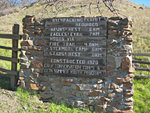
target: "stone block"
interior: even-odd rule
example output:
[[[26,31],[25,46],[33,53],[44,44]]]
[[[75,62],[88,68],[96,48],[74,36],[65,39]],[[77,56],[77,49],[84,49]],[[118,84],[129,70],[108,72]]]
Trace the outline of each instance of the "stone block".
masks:
[[[37,85],[33,83],[30,83],[30,89],[33,90],[39,90],[39,86],[38,88]]]
[[[115,56],[114,56],[110,55],[112,56],[107,56],[107,63],[115,67],[116,67],[116,61]]]
[[[33,37],[35,36],[35,32],[33,32],[30,34],[32,38]]]
[[[42,68],[43,67],[43,63],[34,61],[31,61],[31,63],[33,66],[31,67],[38,68]]]
[[[35,17],[33,16],[25,16],[27,17],[23,18],[23,22],[26,23],[35,23]]]
[[[131,110],[125,110],[127,111],[122,110],[119,110],[115,111],[110,111],[106,113],[133,113],[133,111]]]
[[[89,92],[89,96],[98,96],[103,92],[99,91],[91,91],[93,92]]]
[[[117,77],[115,81],[117,83],[130,83],[131,82],[131,78],[130,77],[122,78]]]
[[[108,34],[108,39],[119,39],[119,36],[116,35]]]
[[[111,20],[108,21],[108,26],[118,26],[119,24],[118,23],[118,19],[117,21]]]
[[[29,35],[25,33],[24,35],[23,33],[23,40],[29,40]]]
[[[31,32],[29,30],[25,29],[23,29],[23,33],[25,34],[29,34]]]
[[[108,88],[115,89],[121,88],[118,86],[120,85],[114,84],[116,83],[112,83],[110,84],[109,84]]]
[[[39,51],[31,50],[27,50],[26,53],[26,55],[38,56],[42,56],[43,55],[43,51]]]
[[[129,71],[130,73],[134,73],[135,72],[135,68],[133,64],[132,66],[129,67]]]
[[[108,19],[113,20],[122,20],[122,18],[118,16],[116,17],[111,17]]]
[[[95,111],[99,113],[101,113],[106,112],[105,107],[104,105],[96,105],[95,107]]]
[[[128,98],[124,100],[127,102],[133,102],[133,98]]]
[[[42,32],[41,30],[37,30],[36,32],[35,30],[35,34],[41,36]]]
[[[73,83],[74,79],[70,79],[68,78],[63,80],[65,82]]]
[[[67,82],[61,82],[62,86],[72,86]]]
[[[129,69],[129,66],[130,68],[132,64],[131,63],[130,59],[128,57],[124,57],[126,58],[123,58],[121,64],[121,68],[123,71],[127,71],[128,73]]]
[[[113,66],[107,66],[106,69],[107,71],[111,71],[112,70],[116,68]]]
[[[118,35],[118,30],[110,30],[109,29],[108,34],[114,35]]]
[[[75,90],[76,90],[80,91],[81,89],[81,88],[78,84],[74,84],[70,86]]]
[[[132,97],[134,94],[134,92],[129,92],[131,93],[124,93],[124,96],[127,97]]]
[[[36,45],[44,45],[44,40],[39,38],[37,39],[35,39]]]
[[[122,93],[123,91],[123,89],[122,88],[119,88],[114,90],[116,93]]]
[[[39,73],[43,73],[43,69],[35,69],[35,72]]]
[[[129,74],[126,76],[133,78],[136,76],[133,74]]]
[[[112,98],[117,94],[113,93],[109,93],[108,96],[110,98]]]
[[[131,89],[134,88],[134,84],[131,82],[127,82],[129,83],[124,83],[123,86],[124,87]]]
[[[47,93],[44,92],[40,93],[40,98],[46,100],[47,100],[51,99],[54,95]]]
[[[21,46],[33,46],[33,41],[31,40],[26,40],[21,42]]]
[[[30,65],[30,63],[26,62],[28,63],[20,63],[21,67],[19,68],[24,69],[28,69]]]

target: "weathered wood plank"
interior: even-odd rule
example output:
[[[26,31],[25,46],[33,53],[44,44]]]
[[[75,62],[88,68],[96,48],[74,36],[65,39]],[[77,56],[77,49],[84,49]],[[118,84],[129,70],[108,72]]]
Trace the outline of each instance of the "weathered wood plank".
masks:
[[[145,79],[150,78],[150,75],[135,75],[135,77],[133,78],[140,79]]]
[[[140,71],[150,71],[150,69],[139,68],[135,68],[135,70]]]
[[[13,34],[0,34],[0,38],[9,39],[15,39],[20,40],[22,36],[21,35]]]
[[[9,61],[17,63],[20,61],[16,58],[12,58],[8,57],[0,56],[0,59],[3,60]]]
[[[17,74],[13,76],[11,76],[11,89],[14,90],[16,89],[17,79]],[[19,24],[14,24],[13,29],[13,34],[15,35],[19,35]],[[18,48],[18,40],[17,39],[13,39],[12,42],[12,47],[14,48]],[[11,70],[13,71],[17,71],[17,62],[12,62],[11,66]],[[17,59],[18,55],[18,51],[12,51],[12,58]]]
[[[150,53],[133,53],[133,56],[150,56]]]
[[[146,64],[150,64],[150,62],[143,61],[137,60],[133,60],[133,63]]]
[[[69,76],[81,76],[79,77],[83,76],[81,77],[87,77],[92,76],[93,77],[97,76],[102,77],[106,74],[106,70],[101,70],[97,71],[93,70],[95,71],[88,70],[74,70],[73,68],[73,70],[69,72],[69,70],[67,69],[49,69],[51,70],[47,69],[49,70],[45,69],[44,72],[45,70],[44,75],[48,76],[49,75],[54,75]],[[58,71],[54,73],[53,71],[55,70],[60,70],[64,73],[62,73]],[[81,74],[80,72],[82,71],[84,73]],[[47,71],[49,72],[46,72]]]
[[[14,48],[10,47],[0,46],[0,49],[4,49],[16,51],[20,51],[22,50],[18,48]]]
[[[19,73],[17,71],[13,71],[1,68],[0,67],[0,71],[5,72],[6,72],[11,75],[17,75]]]
[[[74,36],[70,37],[66,36],[60,37],[61,36],[50,37],[49,35],[47,36],[42,37],[46,40],[53,41],[70,41],[68,42],[75,41],[82,41],[86,40],[87,41],[91,40],[94,41],[92,40],[99,41],[106,40],[106,37],[100,36],[90,36],[92,37],[88,36],[83,36],[85,37],[81,36]],[[40,39],[42,38],[38,38],[36,39]]]

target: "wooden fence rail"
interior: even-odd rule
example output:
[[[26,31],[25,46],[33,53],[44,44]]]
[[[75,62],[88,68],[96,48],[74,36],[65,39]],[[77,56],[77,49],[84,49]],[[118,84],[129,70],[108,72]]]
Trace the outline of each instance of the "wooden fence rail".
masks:
[[[133,56],[146,56],[150,57],[150,53],[133,53]]]
[[[18,48],[14,48],[10,47],[0,46],[0,49],[4,49],[16,51],[20,51],[22,50]]]
[[[150,75],[135,75],[135,78],[138,79],[145,79],[150,78]]]
[[[139,60],[133,60],[133,63],[146,64],[150,65],[150,62],[143,61]]]
[[[140,68],[135,68],[135,70],[140,71],[146,71],[150,72],[150,69]]]
[[[134,58],[132,62],[134,63],[145,64],[150,65],[150,62],[140,60],[136,60]],[[133,56],[145,56],[150,57],[150,54],[148,53],[133,53]],[[135,70],[140,71],[146,71],[150,72],[150,69],[140,68],[135,68]]]
[[[0,46],[0,49],[3,49],[12,50],[12,57],[0,56],[1,61],[2,60],[11,61],[11,70],[3,69],[5,68],[0,68],[0,71],[8,73],[10,76],[10,80],[11,80],[10,82],[12,91],[13,90],[15,90],[16,86],[16,79],[17,81],[16,76],[18,75],[17,66],[18,61],[19,63],[18,56],[18,51],[22,50],[18,48],[18,42],[22,37],[23,36],[19,35],[19,26],[18,24],[14,24],[12,34],[0,34],[0,38],[7,39],[12,39],[12,47]]]
[[[150,62],[139,60],[137,60],[133,59],[133,63],[144,64],[150,65]],[[133,56],[141,56],[150,57],[150,53],[133,53]],[[150,75],[135,75],[135,78],[140,79],[150,78]],[[145,71],[150,72],[150,69],[142,68],[137,68],[136,66],[135,70],[138,71]]]
[[[19,31],[18,30],[17,32],[17,26],[19,28],[18,24],[15,24],[14,27],[13,31],[14,30],[16,30],[16,31],[12,32],[15,34],[0,34],[1,39],[2,38],[9,39],[15,39],[20,40],[21,35],[19,35]]]

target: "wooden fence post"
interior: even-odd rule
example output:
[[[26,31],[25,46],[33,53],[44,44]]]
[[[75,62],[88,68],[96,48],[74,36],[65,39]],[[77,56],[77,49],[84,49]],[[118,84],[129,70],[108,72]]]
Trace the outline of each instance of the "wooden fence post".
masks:
[[[14,90],[15,90],[16,86],[16,80],[17,76],[16,78],[17,75],[11,75],[11,89]],[[19,24],[14,24],[13,29],[13,34],[18,35],[19,35]],[[18,40],[16,39],[12,39],[12,48],[18,48]],[[12,62],[11,65],[11,69],[12,71],[16,71],[17,73],[17,63],[16,62]],[[18,56],[18,51],[13,51],[12,49],[12,58],[16,58],[17,60]]]

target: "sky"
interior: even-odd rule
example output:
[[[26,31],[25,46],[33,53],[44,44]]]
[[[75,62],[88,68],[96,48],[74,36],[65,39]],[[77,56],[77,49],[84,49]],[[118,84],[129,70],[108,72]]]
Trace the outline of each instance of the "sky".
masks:
[[[150,0],[128,0],[134,2],[135,2],[135,3],[143,5],[148,6],[150,7]]]
[[[144,5],[150,7],[150,0],[129,0],[127,1],[131,1],[141,5]],[[21,0],[16,0],[19,2]],[[31,0],[34,1],[36,0]]]

